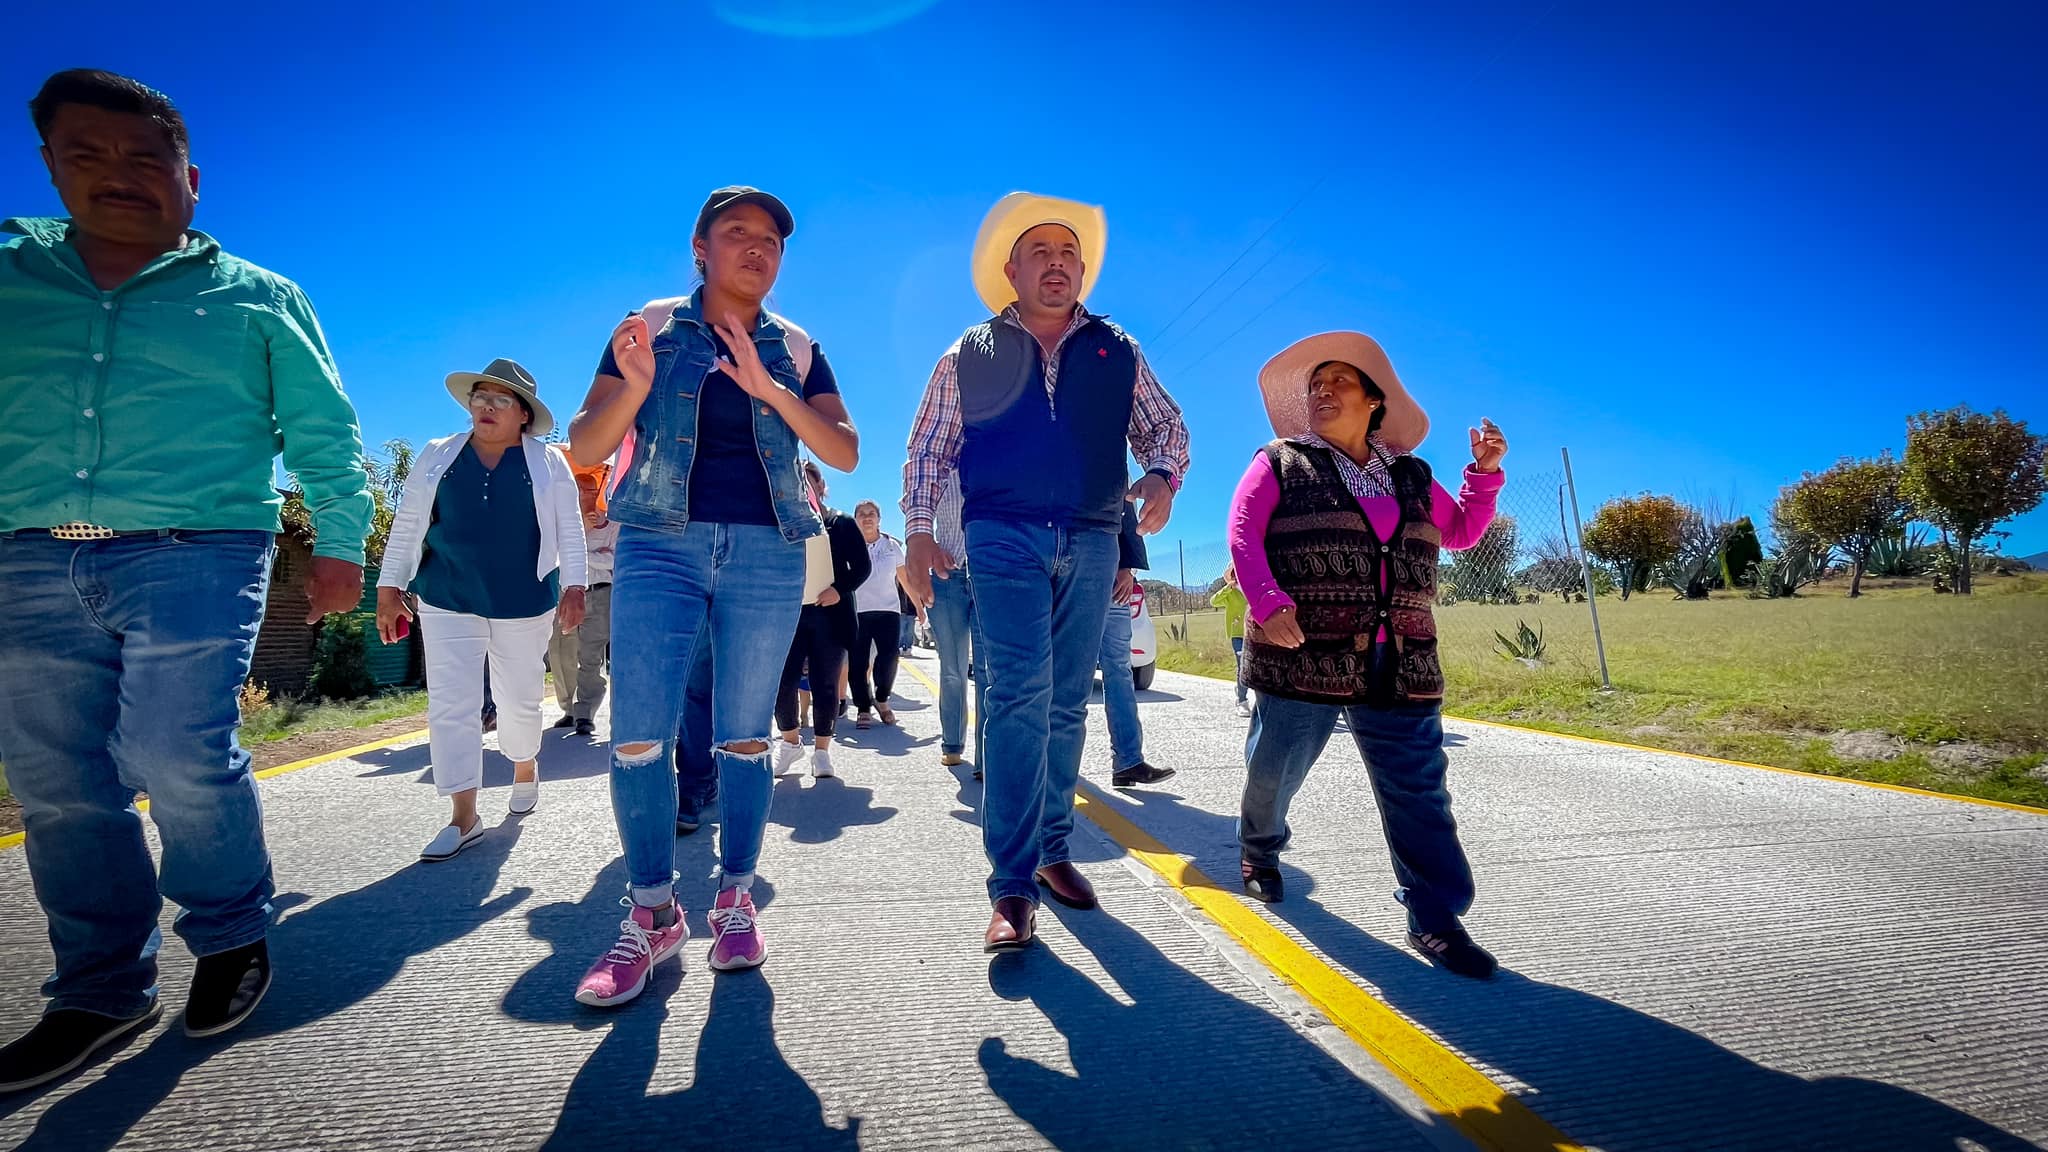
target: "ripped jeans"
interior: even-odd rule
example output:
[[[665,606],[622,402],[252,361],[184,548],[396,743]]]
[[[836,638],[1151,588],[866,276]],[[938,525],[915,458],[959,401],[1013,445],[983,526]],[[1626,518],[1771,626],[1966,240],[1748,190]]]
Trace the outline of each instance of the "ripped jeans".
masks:
[[[761,851],[773,782],[769,746],[777,688],[799,615],[805,575],[805,545],[786,542],[776,527],[692,522],[681,533],[621,526],[615,561],[611,653],[613,674],[611,793],[633,898],[640,905],[664,904],[673,887],[677,784],[670,742],[679,730],[692,654],[705,628],[712,660],[711,736],[721,807],[719,846],[722,873],[729,877],[752,876]],[[730,752],[730,745],[760,742],[759,754]]]

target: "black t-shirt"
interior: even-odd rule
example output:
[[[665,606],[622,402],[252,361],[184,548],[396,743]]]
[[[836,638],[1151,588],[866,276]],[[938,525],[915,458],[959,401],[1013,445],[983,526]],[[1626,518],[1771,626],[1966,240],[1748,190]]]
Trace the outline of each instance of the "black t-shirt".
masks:
[[[695,522],[777,526],[769,483],[761,462],[753,431],[753,400],[723,368],[715,368],[707,375],[698,397],[698,423],[685,514]],[[805,399],[839,392],[833,372],[818,345],[813,341],[811,366],[801,388]],[[622,376],[608,343],[597,372],[602,376]],[[714,329],[709,333],[720,357],[730,359],[730,350]]]

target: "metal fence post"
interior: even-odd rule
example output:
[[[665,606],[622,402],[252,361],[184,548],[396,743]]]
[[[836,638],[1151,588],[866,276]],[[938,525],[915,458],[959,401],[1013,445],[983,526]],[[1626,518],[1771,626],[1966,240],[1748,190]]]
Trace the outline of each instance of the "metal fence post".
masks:
[[[1188,588],[1185,569],[1185,551],[1184,540],[1176,540],[1179,559],[1179,589],[1183,606],[1182,637],[1184,643],[1188,637]]]
[[[1573,522],[1578,536],[1578,551],[1595,641],[1603,691],[1613,691],[1611,683],[1597,607],[1597,597],[1589,558],[1583,543],[1583,526],[1568,448],[1561,448],[1566,484],[1570,495]]]

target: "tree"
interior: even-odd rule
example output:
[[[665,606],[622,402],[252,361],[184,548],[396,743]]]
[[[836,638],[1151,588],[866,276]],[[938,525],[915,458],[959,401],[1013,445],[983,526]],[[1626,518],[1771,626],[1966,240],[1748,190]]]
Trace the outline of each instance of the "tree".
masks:
[[[1852,564],[1851,598],[1860,596],[1860,584],[1876,544],[1902,531],[1911,510],[1901,490],[1903,471],[1887,452],[1874,459],[1857,460],[1845,458],[1823,473],[1805,473],[1800,481],[1781,491],[1784,514],[1800,534],[1823,545],[1843,550]]]
[[[1647,494],[1615,499],[1602,506],[1582,535],[1587,552],[1616,567],[1623,600],[1633,592],[1647,590],[1652,569],[1678,556],[1687,512],[1674,498]]]
[[[1516,601],[1513,578],[1514,561],[1519,550],[1518,526],[1513,516],[1500,515],[1493,519],[1479,541],[1471,548],[1459,554],[1441,575],[1440,584],[1453,593],[1458,602],[1511,603]]]
[[[1721,567],[1723,585],[1731,589],[1748,586],[1753,578],[1752,572],[1765,556],[1752,519],[1745,515],[1728,528],[1722,550]]]
[[[1972,589],[1970,547],[2001,522],[2034,509],[2048,492],[2048,473],[2044,473],[2044,460],[2048,460],[2048,439],[2031,433],[2025,422],[2012,420],[2002,409],[1987,415],[1962,406],[1944,411],[1924,412],[1909,418],[1902,489],[1918,514],[1954,538],[1957,551],[1956,592],[1968,595]]]
[[[1535,551],[1535,560],[1516,574],[1516,583],[1539,593],[1555,593],[1566,603],[1584,599],[1584,577],[1579,560],[1566,540],[1561,536],[1553,534],[1540,541]]]
[[[362,462],[373,503],[372,521],[365,545],[366,566],[379,568],[403,488],[417,455],[408,440],[400,438],[388,441],[382,446],[387,458],[383,459],[365,455]],[[302,491],[296,477],[288,474],[281,517],[284,529],[310,545],[317,538],[310,512],[305,505]]]

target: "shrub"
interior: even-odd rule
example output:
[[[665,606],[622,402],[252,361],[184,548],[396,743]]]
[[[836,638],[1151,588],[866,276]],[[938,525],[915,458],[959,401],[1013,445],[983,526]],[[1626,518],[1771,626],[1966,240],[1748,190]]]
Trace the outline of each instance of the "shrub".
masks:
[[[1752,568],[1762,562],[1765,555],[1753,521],[1745,515],[1729,528],[1723,546],[1721,560],[1722,583],[1729,588],[1746,586]]]
[[[1677,557],[1684,542],[1686,509],[1671,497],[1646,494],[1640,497],[1615,499],[1602,507],[1582,533],[1585,551],[1615,567],[1624,600],[1633,592],[1647,590],[1653,570]]]
[[[269,711],[273,705],[273,698],[267,686],[250,681],[244,684],[240,690],[238,698],[239,715],[245,723]]]
[[[363,621],[358,615],[332,614],[323,620],[316,645],[310,679],[310,688],[315,695],[331,700],[347,700],[363,698],[374,694],[376,686],[368,664],[368,650]]]

